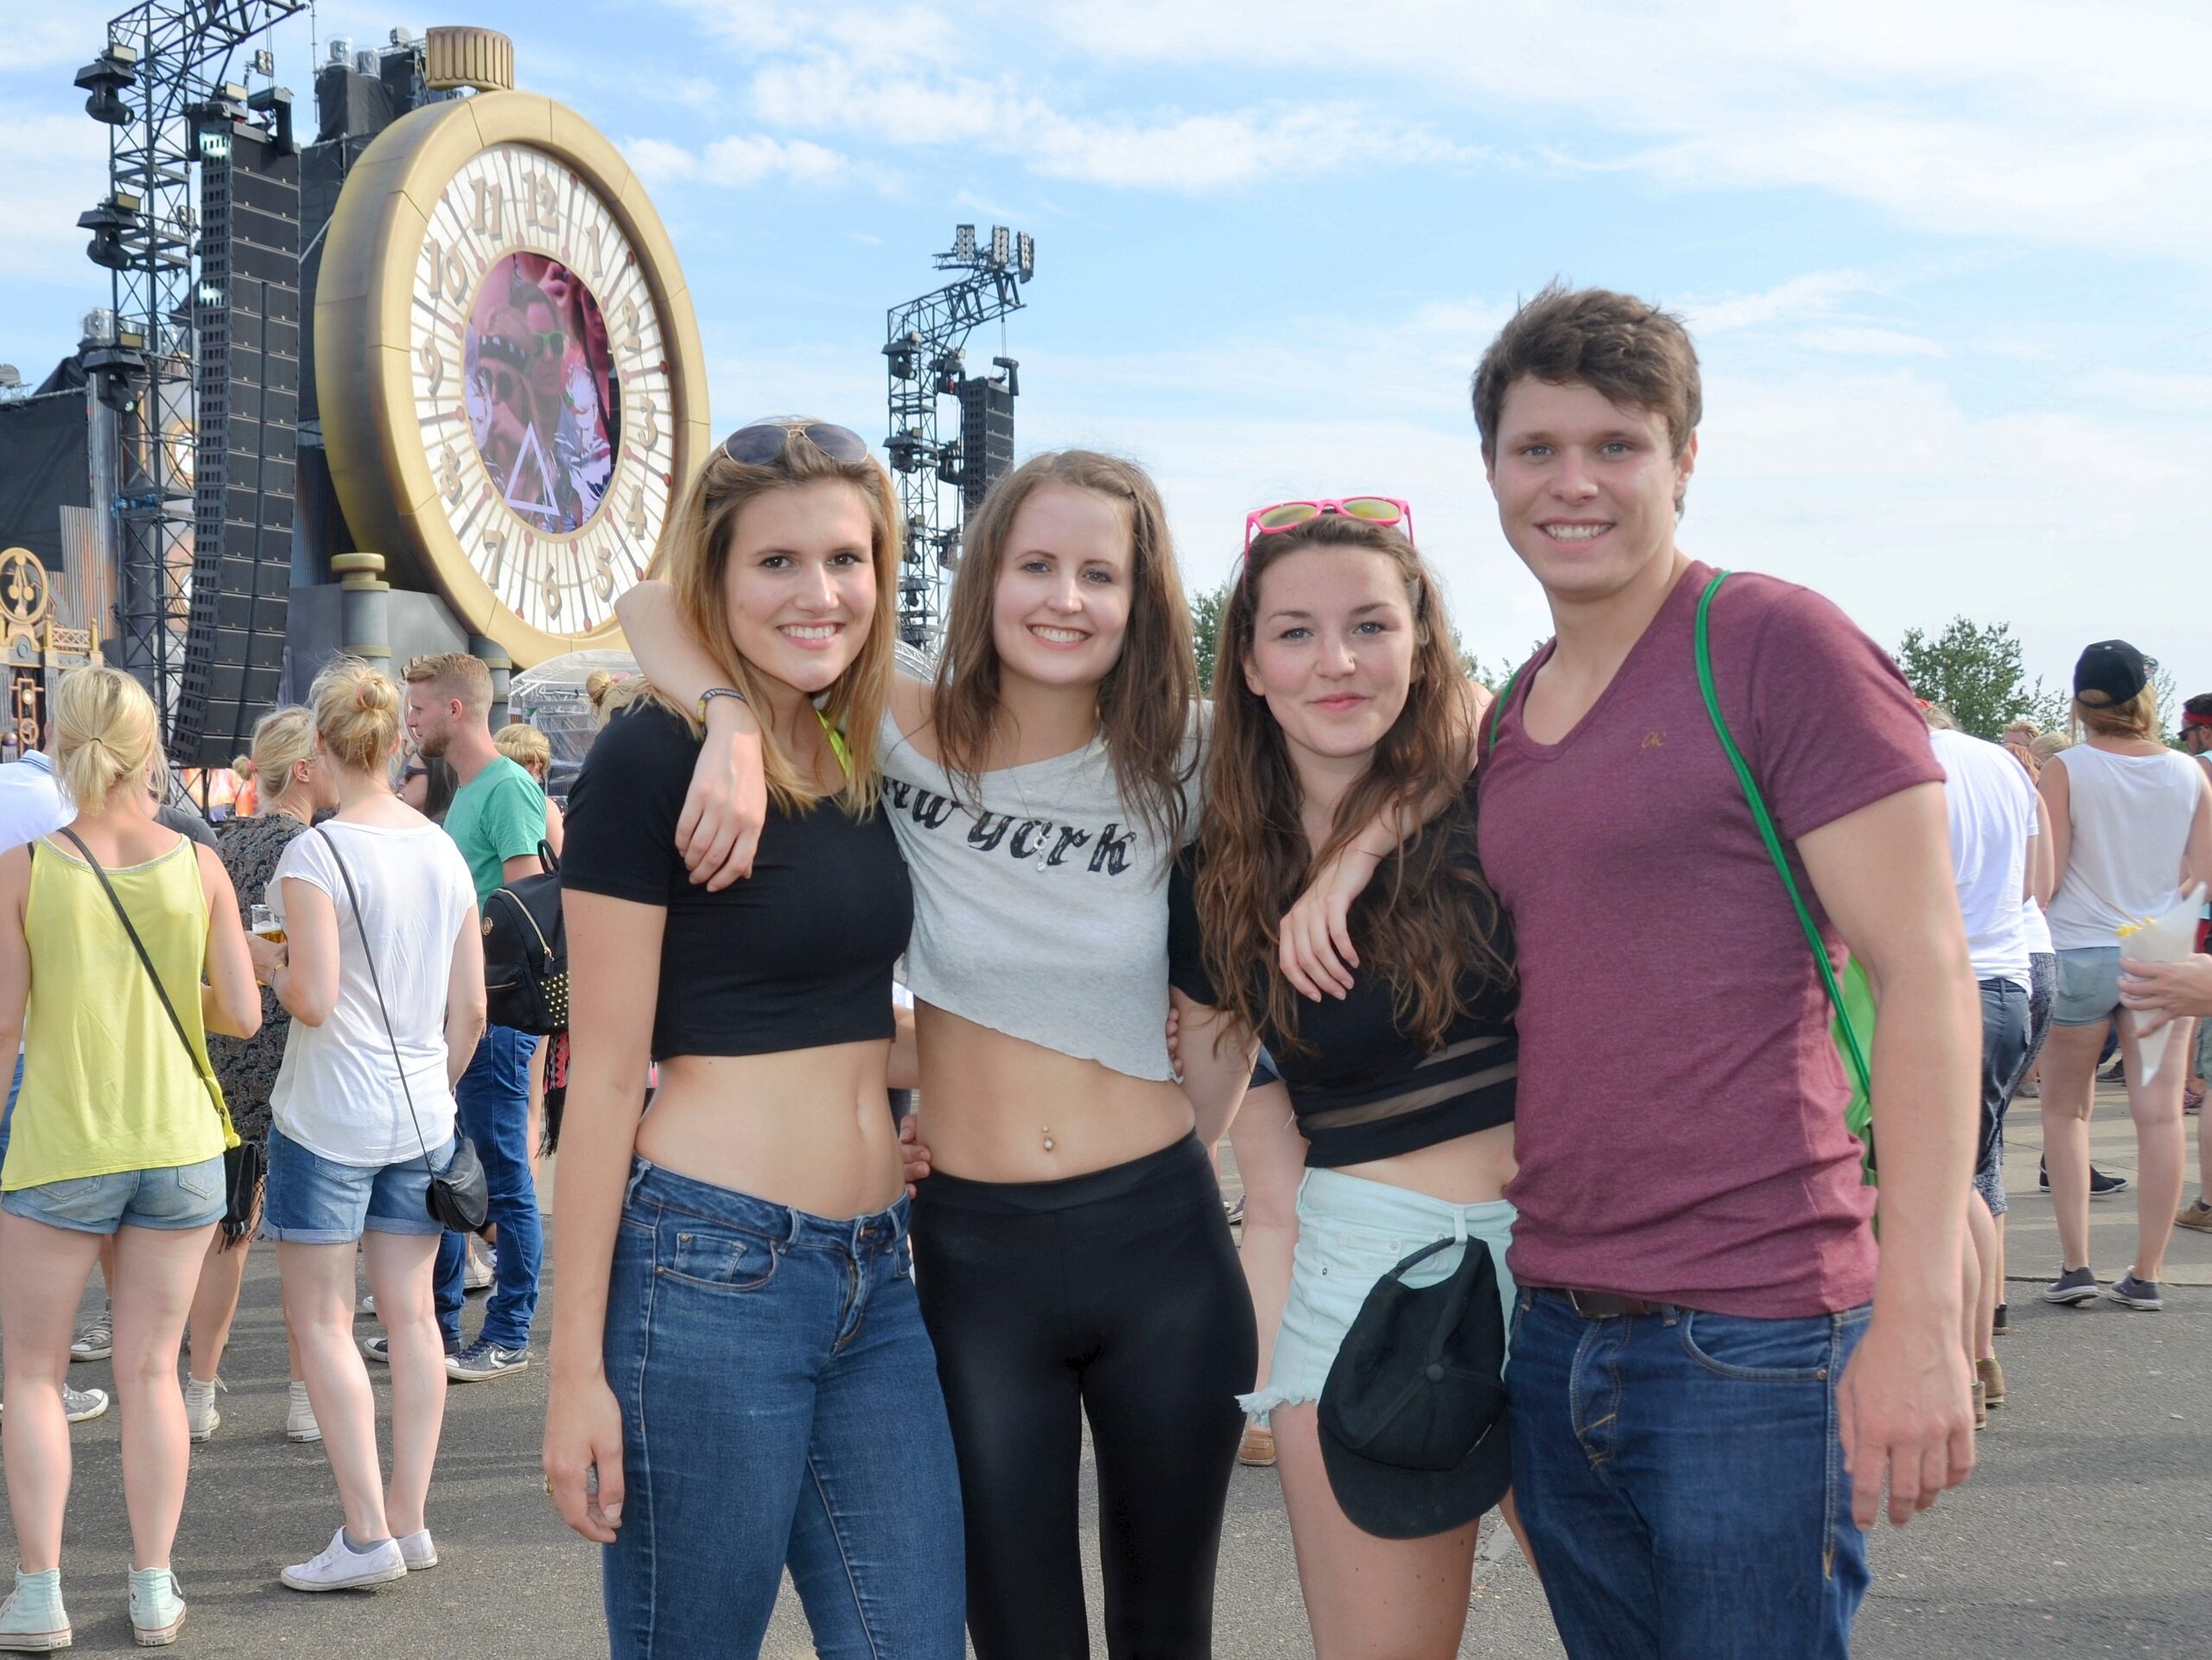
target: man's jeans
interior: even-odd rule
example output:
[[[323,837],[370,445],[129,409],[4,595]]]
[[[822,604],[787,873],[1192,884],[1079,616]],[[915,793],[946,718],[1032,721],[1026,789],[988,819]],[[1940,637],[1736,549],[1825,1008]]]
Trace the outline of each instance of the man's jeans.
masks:
[[[787,1566],[823,1660],[961,1660],[965,1551],[958,1472],[932,1351],[905,1259],[910,1201],[902,1197],[884,1212],[831,1221],[636,1161],[632,1167],[609,1267],[603,1356],[606,1377],[622,1414],[623,1520],[615,1543],[603,1550],[603,1588],[611,1650],[616,1660],[690,1660],[690,1657],[757,1655]]]
[[[537,1039],[507,1027],[489,1027],[455,1091],[460,1131],[473,1140],[487,1179],[490,1223],[498,1229],[496,1278],[480,1337],[508,1349],[527,1348],[537,1295],[543,1244],[542,1227],[529,1155],[529,1072]],[[467,1237],[449,1231],[442,1236],[436,1262],[435,1291],[437,1316],[448,1352],[460,1348]]]
[[[1850,1623],[1869,1582],[1864,1536],[1853,1520],[1838,1430],[1837,1390],[1845,1364],[1865,1331],[1869,1307],[1804,1319],[1755,1319],[1677,1309],[1635,1318],[1586,1320],[1554,1294],[1522,1291],[1507,1368],[1516,1497],[1565,1648],[1573,1660],[1802,1660],[1848,1655]]]

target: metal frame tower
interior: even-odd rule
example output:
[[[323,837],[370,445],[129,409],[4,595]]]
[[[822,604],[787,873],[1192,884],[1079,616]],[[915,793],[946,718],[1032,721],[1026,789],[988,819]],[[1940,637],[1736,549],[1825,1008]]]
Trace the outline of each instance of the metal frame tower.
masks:
[[[959,225],[952,249],[934,258],[937,269],[969,273],[945,287],[888,310],[886,347],[889,378],[887,454],[897,480],[906,525],[899,602],[900,638],[918,648],[933,643],[942,623],[940,594],[943,573],[957,563],[964,512],[958,493],[947,506],[944,490],[967,483],[969,466],[982,467],[984,458],[965,456],[961,439],[939,437],[938,399],[959,397],[964,375],[964,344],[974,328],[1023,308],[1020,289],[1034,277],[1033,239],[994,226],[988,244],[978,243],[974,225]],[[1013,372],[1012,359],[996,359],[994,363]]]
[[[194,495],[185,446],[163,424],[192,408],[196,302],[207,297],[195,293],[197,220],[192,194],[200,117],[244,117],[249,94],[230,80],[234,54],[268,27],[307,8],[308,0],[142,0],[108,23],[105,49],[74,79],[88,93],[87,113],[110,126],[110,195],[79,221],[95,233],[87,254],[112,273],[112,338],[96,342],[84,361],[99,379],[100,399],[118,412],[120,463],[114,502],[120,544],[118,626],[121,665],[149,684],[168,738],[180,690],[190,602]]]

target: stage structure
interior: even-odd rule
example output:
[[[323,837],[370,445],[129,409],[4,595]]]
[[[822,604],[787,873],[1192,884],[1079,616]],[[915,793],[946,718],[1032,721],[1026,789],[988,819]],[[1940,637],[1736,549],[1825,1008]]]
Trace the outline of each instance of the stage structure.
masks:
[[[195,512],[192,429],[174,430],[194,384],[198,325],[207,309],[226,308],[229,295],[200,291],[194,179],[204,135],[230,130],[252,113],[275,112],[276,88],[248,93],[238,54],[267,27],[306,8],[307,0],[143,0],[110,22],[104,51],[76,74],[90,116],[110,127],[110,194],[79,221],[93,233],[87,256],[111,273],[112,339],[91,340],[83,359],[101,404],[116,412],[114,499],[119,571],[117,655],[152,691],[177,760],[196,761],[196,740],[179,745],[176,722],[192,651],[195,522],[216,508]],[[207,636],[203,671],[212,671],[213,639]],[[197,681],[203,716],[211,675]],[[266,74],[265,53],[253,61]]]
[[[1014,402],[1019,391],[1018,363],[1008,356],[992,359],[1002,376],[969,376],[965,370],[964,347],[972,330],[1023,307],[1021,289],[1034,276],[1034,240],[1001,226],[991,227],[987,243],[979,243],[973,225],[960,225],[951,250],[935,257],[936,268],[969,272],[948,286],[889,310],[885,347],[889,378],[887,455],[898,481],[906,527],[899,601],[900,638],[918,648],[933,645],[942,625],[941,595],[944,576],[957,561],[963,518],[1013,464]],[[950,440],[939,437],[938,402],[945,397],[959,400],[959,433]],[[948,506],[944,492],[957,491]]]

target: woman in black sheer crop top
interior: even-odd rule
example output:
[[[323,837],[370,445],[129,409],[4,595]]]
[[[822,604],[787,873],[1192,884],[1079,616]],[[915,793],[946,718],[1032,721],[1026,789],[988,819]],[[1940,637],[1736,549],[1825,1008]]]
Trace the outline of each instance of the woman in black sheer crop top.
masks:
[[[760,718],[772,805],[749,882],[713,894],[689,881],[676,833],[700,740],[691,716],[657,700],[636,703],[601,731],[572,792],[563,874],[573,1051],[555,1231],[560,1262],[543,1460],[550,1493],[570,1526],[603,1546],[603,1589],[613,1655],[756,1654],[786,1566],[823,1651],[954,1660],[963,1652],[958,1478],[934,1359],[905,1260],[909,1211],[895,1127],[883,1109],[893,1021],[891,969],[907,943],[912,893],[888,823],[877,810],[874,741],[889,680],[899,532],[889,478],[857,436],[834,425],[776,422],[743,428],[709,456],[659,555],[691,633]],[[648,1108],[639,1084],[656,1060],[661,1082]]]
[[[1238,1126],[1254,1169],[1306,1170],[1295,1192],[1295,1225],[1264,1236],[1291,1250],[1290,1290],[1262,1388],[1243,1398],[1248,1411],[1269,1415],[1317,1651],[1453,1652],[1464,1625],[1481,1512],[1509,1497],[1506,1466],[1474,1458],[1417,1512],[1380,1515],[1371,1491],[1349,1517],[1324,1460],[1318,1407],[1345,1334],[1379,1280],[1426,1245],[1444,1242],[1403,1283],[1441,1284],[1475,1252],[1489,1253],[1500,1302],[1468,1313],[1510,1330],[1512,1126],[1517,1066],[1512,939],[1475,858],[1472,789],[1460,790],[1474,712],[1433,576],[1398,529],[1326,511],[1281,531],[1254,535],[1224,611],[1215,680],[1216,722],[1205,821],[1171,881],[1170,951],[1186,1075],[1244,1067],[1262,1040],[1289,1092],[1292,1113]],[[1428,812],[1447,805],[1395,855],[1349,917],[1357,958],[1349,991],[1318,1004],[1301,998],[1277,968],[1275,921],[1307,874],[1376,815]],[[1253,1193],[1250,1205],[1289,1212],[1289,1194]]]

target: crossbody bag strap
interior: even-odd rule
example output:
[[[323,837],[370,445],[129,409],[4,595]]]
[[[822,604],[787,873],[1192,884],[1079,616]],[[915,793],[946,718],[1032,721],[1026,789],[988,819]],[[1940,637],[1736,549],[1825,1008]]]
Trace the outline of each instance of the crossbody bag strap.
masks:
[[[1519,681],[1528,665],[1524,663],[1513,671],[1502,690],[1495,699],[1490,724],[1487,741],[1483,747],[1484,753],[1494,748],[1497,741],[1503,721]]]
[[[1871,1071],[1854,1026],[1850,1018],[1827,951],[1790,868],[1783,843],[1750,767],[1734,741],[1721,709],[1715,686],[1709,646],[1709,610],[1729,572],[1719,569],[1704,588],[1695,613],[1694,653],[1699,684],[1709,718],[1741,786],[1762,840],[1788,894],[1834,1013],[1858,1087],[1871,1097]]]
[[[58,832],[73,844],[96,876],[148,975],[172,1027],[187,1052],[195,1073],[210,1091],[211,1103],[223,1116],[219,1098],[219,1087],[195,1049],[149,954],[103,867],[73,828],[63,826]]]
[[[382,994],[372,951],[368,942],[357,891],[347,865],[324,826],[314,826],[312,832],[321,837],[336,864],[356,920],[357,932],[360,935],[364,954],[403,1091],[422,1151],[426,1170],[434,1179],[436,1175],[412,1100],[404,1065],[397,1046],[396,1034]]]

